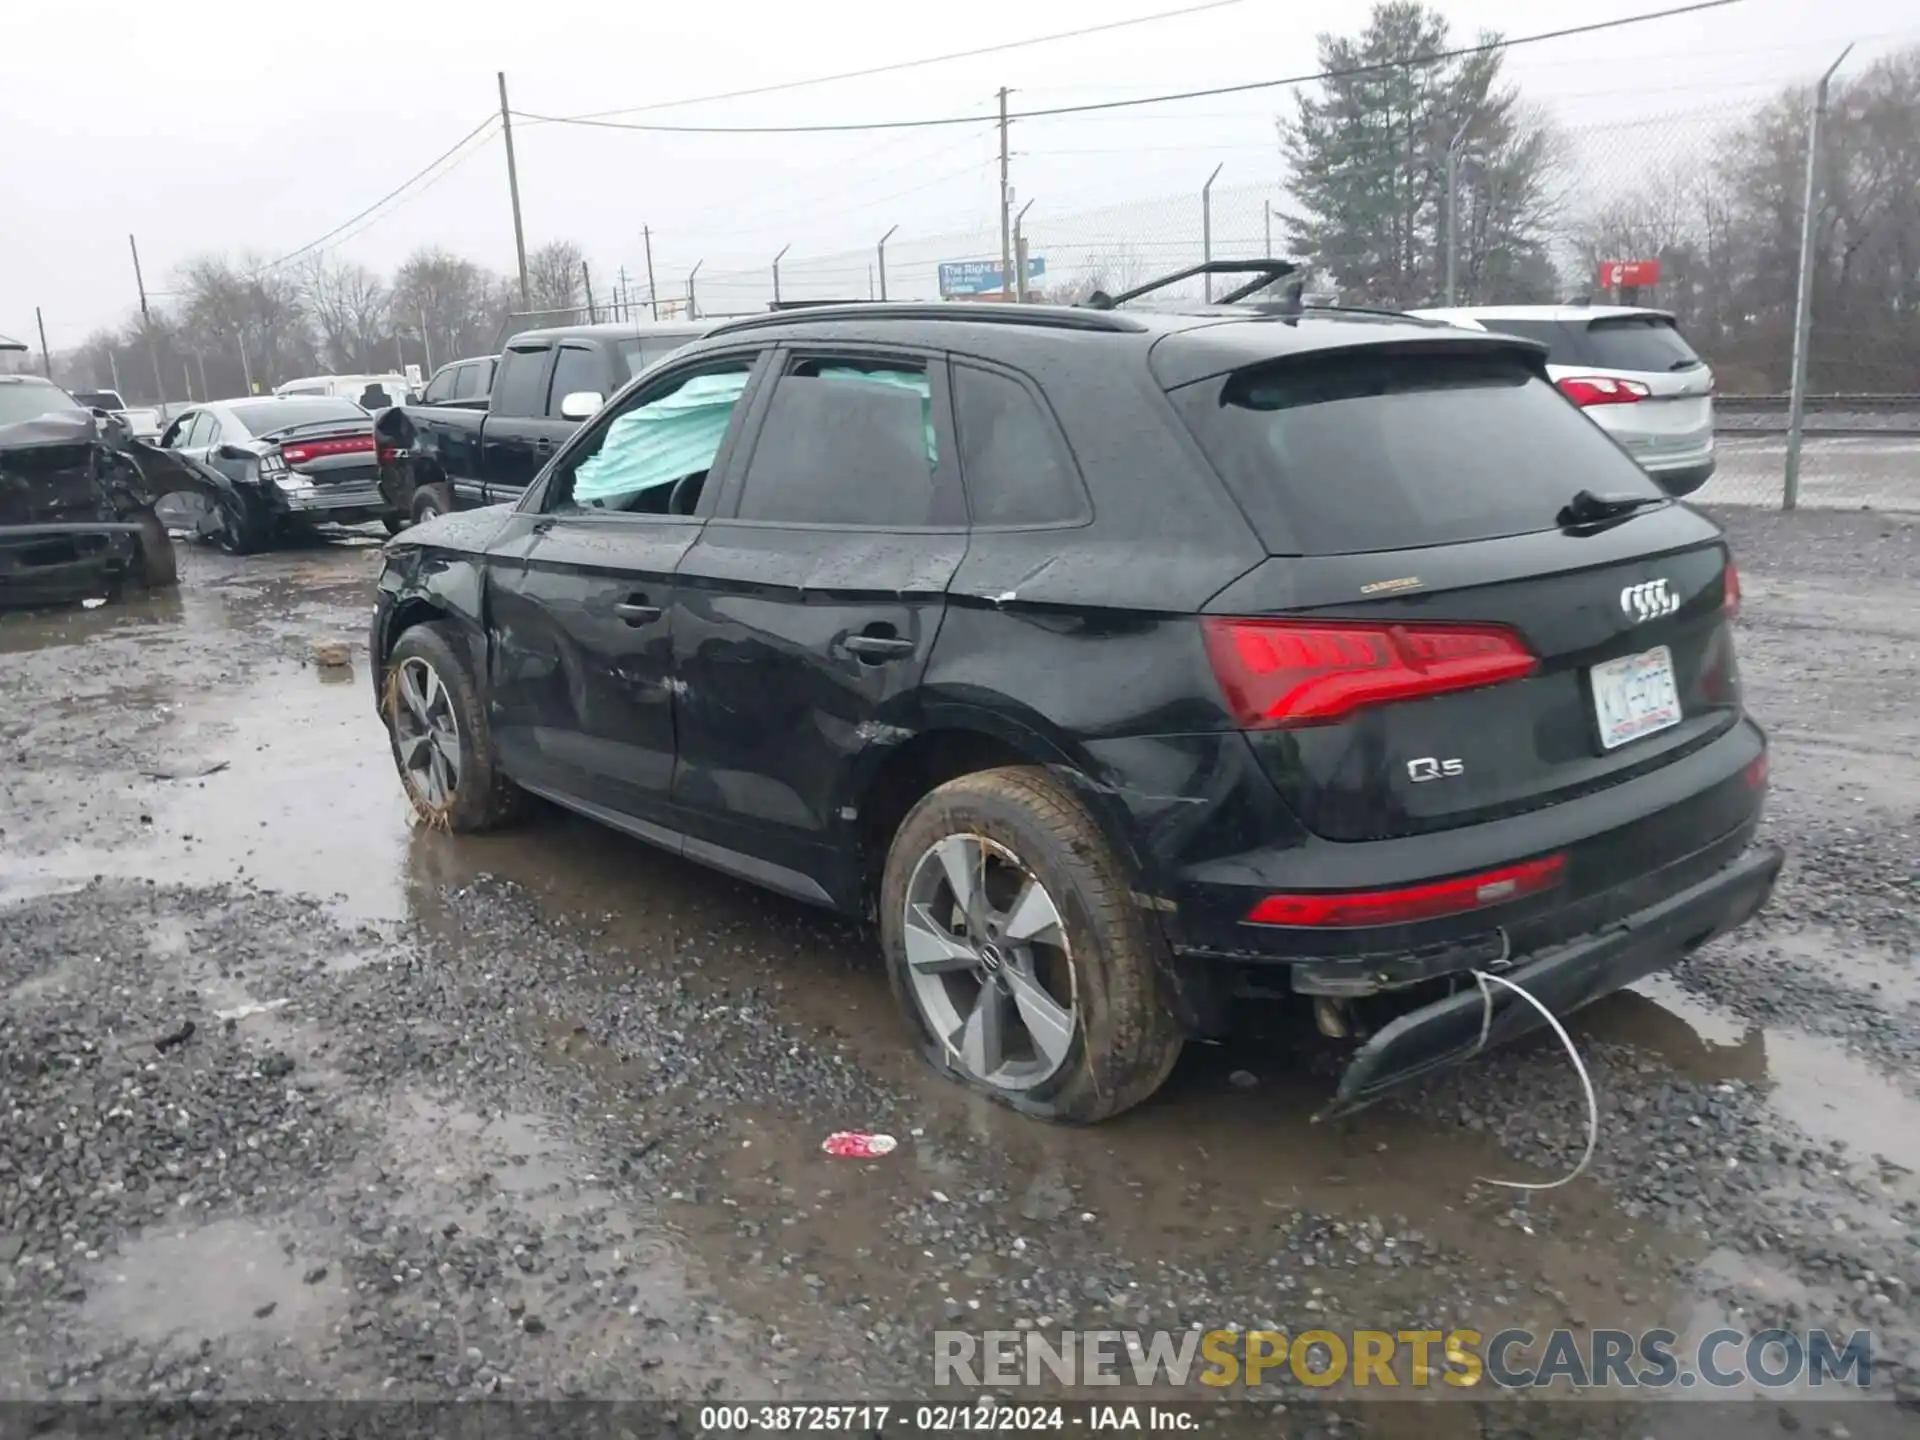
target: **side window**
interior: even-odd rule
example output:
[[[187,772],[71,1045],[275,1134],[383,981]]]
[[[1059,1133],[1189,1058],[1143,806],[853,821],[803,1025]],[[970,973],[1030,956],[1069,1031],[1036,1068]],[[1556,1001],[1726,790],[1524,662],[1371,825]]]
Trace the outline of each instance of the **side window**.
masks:
[[[575,346],[562,346],[559,351],[550,386],[546,413],[551,417],[559,417],[561,403],[568,394],[579,392],[594,392],[606,399],[604,368],[597,351]]]
[[[183,449],[197,448],[196,436],[201,432],[204,412],[194,412],[186,417],[180,422],[173,441],[174,448]]]
[[[549,513],[578,514],[599,511],[691,515],[748,384],[754,361],[745,357],[674,377],[661,388],[650,387],[588,436],[554,476],[542,506]]]
[[[957,523],[960,517],[943,513],[937,480],[938,450],[927,369],[911,363],[801,358],[780,380],[754,446],[737,511],[741,519],[869,527],[913,527]]]
[[[955,418],[961,470],[975,526],[1038,526],[1075,523],[1088,517],[1084,494],[1054,423],[1028,389],[1008,376],[957,365],[953,372]]]
[[[203,413],[196,422],[199,428],[196,444],[206,447],[218,446],[223,440],[223,427],[217,419],[209,413]]]
[[[428,405],[439,405],[455,397],[455,384],[459,371],[465,367],[456,366],[443,369],[432,378],[421,398],[421,403]]]
[[[488,392],[486,378],[491,368],[490,364],[468,363],[457,366],[453,377],[451,398],[458,400],[468,400],[485,398]]]
[[[545,416],[545,383],[547,363],[551,354],[549,346],[528,349],[511,349],[502,357],[498,379],[494,389],[491,408],[494,414],[519,417]]]

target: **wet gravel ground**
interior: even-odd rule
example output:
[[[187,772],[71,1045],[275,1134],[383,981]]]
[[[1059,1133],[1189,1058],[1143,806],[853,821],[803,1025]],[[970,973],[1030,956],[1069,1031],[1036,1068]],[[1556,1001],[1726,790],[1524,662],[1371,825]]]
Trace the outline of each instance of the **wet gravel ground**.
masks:
[[[1920,689],[1920,526],[1874,515],[1725,513],[1747,583],[1740,652],[1751,704],[1776,735],[1770,834],[1793,851],[1777,900],[1757,923],[1638,990],[1596,1004],[1572,1027],[1600,1099],[1599,1146],[1582,1179],[1531,1195],[1489,1183],[1564,1175],[1585,1147],[1585,1100],[1552,1039],[1509,1048],[1342,1122],[1310,1123],[1328,1085],[1282,1018],[1260,1015],[1229,1045],[1193,1047],[1159,1101],[1094,1131],[1043,1128],[949,1089],[909,1058],[868,939],[855,929],[549,812],[509,835],[459,840],[409,825],[371,709],[362,636],[374,550],[348,543],[242,561],[191,552],[178,599],[0,621],[0,1400],[169,1400],[189,1419],[241,1398],[666,1398],[685,1416],[710,1399],[925,1397],[935,1330],[1672,1327],[1871,1329],[1877,1394],[1920,1401],[1920,1146],[1916,696]],[[1862,1436],[1920,1431],[1910,1408],[1765,1396],[1740,1406],[1381,1404],[1285,1382],[1214,1423],[1257,1433],[1692,1435],[1766,1428]],[[901,1147],[884,1161],[830,1160],[819,1142],[840,1128],[885,1130]],[[347,670],[314,664],[316,641],[348,640]]]

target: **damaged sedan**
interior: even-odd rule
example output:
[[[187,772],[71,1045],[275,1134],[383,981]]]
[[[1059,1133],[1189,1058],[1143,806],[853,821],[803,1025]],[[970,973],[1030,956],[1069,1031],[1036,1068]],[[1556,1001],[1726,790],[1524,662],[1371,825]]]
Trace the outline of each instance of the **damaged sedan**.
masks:
[[[139,440],[118,419],[99,417],[59,387],[34,375],[0,376],[0,606],[59,604],[97,598],[115,599],[127,590],[169,587],[178,579],[172,542],[155,506],[166,496],[181,494],[207,497],[217,493],[210,477],[184,457],[171,456]]]

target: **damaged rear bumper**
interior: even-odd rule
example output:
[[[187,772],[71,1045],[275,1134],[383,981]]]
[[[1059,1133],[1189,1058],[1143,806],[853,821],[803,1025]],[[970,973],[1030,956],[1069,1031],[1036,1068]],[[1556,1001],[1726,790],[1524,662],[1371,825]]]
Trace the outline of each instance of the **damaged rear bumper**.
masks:
[[[1699,945],[1744,923],[1762,907],[1770,895],[1784,861],[1783,849],[1759,845],[1702,881],[1597,932],[1566,943],[1499,972],[1503,978],[1526,989],[1557,1015],[1564,1015],[1674,963]],[[1469,984],[1449,997],[1397,1017],[1372,1037],[1355,1055],[1343,1075],[1334,1101],[1320,1118],[1353,1112],[1399,1084],[1465,1059],[1480,1050],[1486,1001],[1477,985]],[[1545,1024],[1537,1010],[1503,987],[1488,987],[1495,992],[1484,1042],[1487,1047],[1507,1041]]]

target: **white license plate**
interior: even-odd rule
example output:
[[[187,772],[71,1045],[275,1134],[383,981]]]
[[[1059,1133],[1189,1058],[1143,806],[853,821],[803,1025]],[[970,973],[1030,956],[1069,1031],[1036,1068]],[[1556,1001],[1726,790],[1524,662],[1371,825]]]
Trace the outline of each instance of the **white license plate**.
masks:
[[[1591,670],[1593,702],[1603,749],[1609,751],[1629,742],[1675,725],[1683,718],[1674,678],[1671,653],[1665,645],[1597,666]]]

